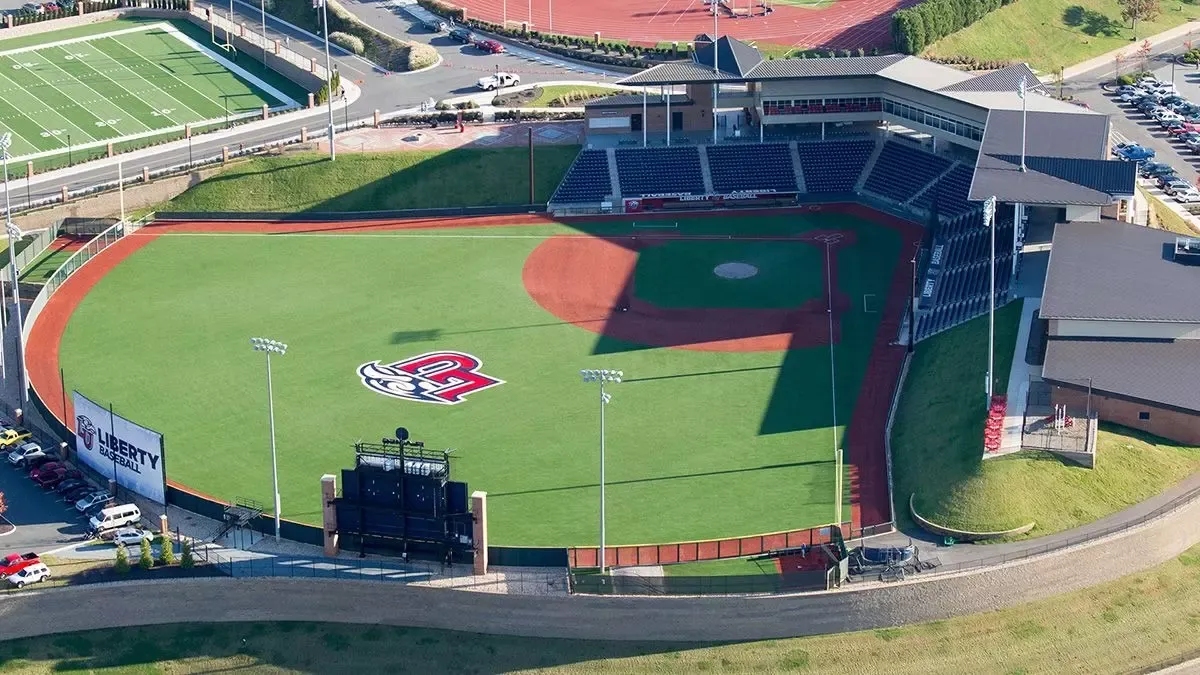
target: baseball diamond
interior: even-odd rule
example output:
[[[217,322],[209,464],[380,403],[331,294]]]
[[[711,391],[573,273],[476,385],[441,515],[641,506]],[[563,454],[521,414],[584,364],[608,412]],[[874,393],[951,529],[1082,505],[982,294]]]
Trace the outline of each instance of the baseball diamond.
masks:
[[[354,439],[377,437],[402,424],[432,447],[454,447],[456,478],[489,493],[491,538],[502,546],[590,545],[597,535],[597,414],[593,392],[577,382],[579,368],[621,368],[627,379],[611,390],[607,435],[608,537],[621,545],[712,539],[817,527],[834,521],[834,439],[848,436],[845,499],[854,528],[889,520],[881,426],[896,380],[867,369],[873,350],[887,350],[906,296],[904,255],[919,228],[858,206],[694,217],[669,230],[634,229],[626,219],[551,220],[539,216],[383,223],[181,223],[152,225],[118,242],[70,279],[45,308],[30,339],[32,379],[43,401],[62,407],[58,363],[67,389],[113,405],[118,413],[163,433],[169,483],[227,500],[240,495],[269,500],[271,475],[260,360],[245,344],[245,335],[264,333],[286,338],[290,348],[273,365],[283,516],[299,522],[320,523],[316,478],[352,465]],[[723,260],[753,264],[757,275],[724,279],[712,272]],[[830,329],[835,347],[838,429],[831,440]],[[862,297],[891,297],[887,312],[864,312]]]

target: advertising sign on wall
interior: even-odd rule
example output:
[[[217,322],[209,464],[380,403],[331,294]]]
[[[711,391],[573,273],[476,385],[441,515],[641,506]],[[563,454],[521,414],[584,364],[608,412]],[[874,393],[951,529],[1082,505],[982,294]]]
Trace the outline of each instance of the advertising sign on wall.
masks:
[[[118,485],[160,504],[165,504],[165,478],[163,462],[163,443],[161,434],[126,419],[97,404],[76,391],[73,396],[75,418],[76,452],[79,461],[109,479],[115,478]]]

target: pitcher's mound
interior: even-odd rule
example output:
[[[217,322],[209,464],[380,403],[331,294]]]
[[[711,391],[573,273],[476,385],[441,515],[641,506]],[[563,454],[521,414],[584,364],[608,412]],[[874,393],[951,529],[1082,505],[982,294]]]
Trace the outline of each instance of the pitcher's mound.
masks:
[[[746,279],[754,276],[758,274],[758,268],[751,264],[739,262],[728,262],[716,266],[713,271],[716,276],[726,279]]]

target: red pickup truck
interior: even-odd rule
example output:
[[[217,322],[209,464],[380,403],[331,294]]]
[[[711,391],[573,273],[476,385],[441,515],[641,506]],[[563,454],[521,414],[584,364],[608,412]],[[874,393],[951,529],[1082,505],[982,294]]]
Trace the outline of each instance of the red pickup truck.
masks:
[[[6,556],[0,563],[0,579],[2,579],[40,561],[37,553],[30,552],[22,554],[16,553]]]

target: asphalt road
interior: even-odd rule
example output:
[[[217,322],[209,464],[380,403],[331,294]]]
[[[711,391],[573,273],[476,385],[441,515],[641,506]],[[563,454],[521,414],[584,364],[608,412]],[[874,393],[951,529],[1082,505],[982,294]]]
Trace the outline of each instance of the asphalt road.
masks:
[[[375,28],[403,38],[427,43],[435,47],[444,60],[436,67],[422,72],[390,74],[364,59],[335,50],[331,52],[334,67],[361,87],[363,96],[346,110],[335,110],[335,124],[370,117],[376,109],[384,114],[416,107],[430,98],[439,99],[475,92],[475,82],[484,75],[500,70],[519,74],[523,83],[569,80],[612,81],[624,75],[547,59],[532,60],[530,53],[514,48],[513,53],[497,55],[487,54],[421,28],[400,11],[377,3],[362,3],[350,1],[350,9]],[[315,131],[326,128],[327,119],[323,114],[255,130],[232,131],[231,136],[215,139],[201,135],[194,138],[190,146],[180,143],[126,155],[125,170],[129,175],[145,167],[151,170],[185,164],[192,160],[218,155],[223,147],[252,146],[298,134],[303,126]],[[117,180],[116,162],[101,160],[80,165],[71,169],[13,181],[14,209],[21,209],[24,203],[58,195],[64,185],[73,190]],[[293,51],[324,61],[323,42],[268,15],[267,32],[270,38],[286,37]],[[234,6],[236,20],[245,22],[248,27],[260,25],[261,15],[254,6],[237,1]]]
[[[10,533],[0,537],[0,548],[4,553],[33,551],[39,552],[82,539],[86,531],[84,520],[72,506],[63,502],[55,492],[43,490],[29,479],[27,470],[15,468],[9,465],[5,451],[0,472],[0,492],[4,493],[8,508],[3,517],[17,527]]]

